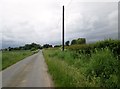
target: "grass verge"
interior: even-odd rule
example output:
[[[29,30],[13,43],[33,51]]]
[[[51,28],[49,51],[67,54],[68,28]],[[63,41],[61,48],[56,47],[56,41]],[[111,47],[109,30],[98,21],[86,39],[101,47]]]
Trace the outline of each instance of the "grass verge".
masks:
[[[27,51],[21,50],[23,51],[20,50],[18,51],[3,51],[2,54],[2,64],[1,62],[2,66],[2,70],[3,70],[10,66],[23,59],[26,57],[27,57],[33,54],[33,52],[28,50]]]
[[[85,54],[79,54],[73,51],[68,51],[63,52],[58,49],[47,49],[43,50],[43,53],[46,60],[46,62],[48,66],[50,74],[51,74],[54,81],[56,87],[113,87],[117,88],[118,86],[118,60],[114,57],[112,52],[108,49],[107,48],[105,49],[99,50],[94,53],[93,52],[90,56]]]

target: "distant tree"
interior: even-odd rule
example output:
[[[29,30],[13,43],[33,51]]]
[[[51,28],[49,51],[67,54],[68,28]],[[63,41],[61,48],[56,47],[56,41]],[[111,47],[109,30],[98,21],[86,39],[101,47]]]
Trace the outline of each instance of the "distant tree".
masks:
[[[12,49],[14,50],[20,50],[19,47],[15,47],[15,48]]]
[[[25,50],[37,49],[41,49],[42,48],[41,45],[34,43],[30,44],[26,44],[23,48]]]
[[[75,39],[71,41],[71,45],[77,44],[77,39],[76,41]]]
[[[40,49],[44,48],[40,45],[39,49]]]
[[[70,41],[66,41],[65,44],[67,46],[69,46]]]
[[[49,44],[49,48],[52,48],[54,46],[50,45]]]
[[[30,50],[31,48],[32,47],[28,44],[25,44],[24,49],[25,50]]]
[[[26,44],[23,46],[16,47],[12,48],[13,47],[9,47],[5,50],[10,50],[8,51],[15,50],[33,50],[42,49],[42,46],[41,45],[34,43],[30,43],[32,44]],[[52,45],[48,45],[51,47],[52,47]]]
[[[80,38],[72,40],[71,45],[78,44],[86,44],[86,39],[84,38]]]
[[[77,44],[85,44],[86,43],[86,39],[84,38],[78,38],[77,40]]]
[[[12,47],[8,47],[8,50],[11,51],[14,49]]]
[[[46,44],[45,45],[44,43],[43,48],[47,48],[52,47],[52,45]]]
[[[32,51],[33,51],[37,50],[34,48],[29,49]]]
[[[2,50],[6,51],[9,49],[6,48]]]
[[[57,47],[61,47],[61,45],[55,45],[54,48]]]
[[[24,50],[24,46],[20,46],[19,49],[20,50]]]

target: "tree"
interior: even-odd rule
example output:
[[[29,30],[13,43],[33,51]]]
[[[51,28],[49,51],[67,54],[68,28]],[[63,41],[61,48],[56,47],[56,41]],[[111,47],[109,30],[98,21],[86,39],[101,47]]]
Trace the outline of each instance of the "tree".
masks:
[[[71,45],[78,44],[86,44],[86,39],[84,38],[80,38],[72,40]]]
[[[52,45],[46,44],[45,45],[44,43],[43,48],[47,48],[52,47]]]
[[[77,41],[75,39],[71,41],[71,45],[77,44]]]
[[[69,46],[70,41],[66,41],[65,44],[67,46]]]
[[[14,49],[12,47],[8,47],[8,50],[11,51]]]
[[[85,44],[86,43],[86,39],[84,38],[78,38],[77,40],[77,44]]]
[[[34,43],[30,44],[26,44],[23,48],[26,50],[30,50],[34,48],[35,49],[41,49],[42,48],[41,45]]]
[[[61,45],[55,45],[54,48],[57,47],[61,47]]]

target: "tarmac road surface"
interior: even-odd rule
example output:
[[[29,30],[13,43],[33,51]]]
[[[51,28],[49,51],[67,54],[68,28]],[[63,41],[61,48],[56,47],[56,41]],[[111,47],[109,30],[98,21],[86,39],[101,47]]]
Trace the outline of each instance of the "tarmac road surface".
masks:
[[[3,71],[2,72],[2,87],[52,87],[53,85],[52,81],[49,74],[47,72],[47,66],[45,62],[44,58],[42,54],[42,53],[41,49],[39,52],[31,56],[26,58],[19,62],[18,62],[15,64],[9,67]]]

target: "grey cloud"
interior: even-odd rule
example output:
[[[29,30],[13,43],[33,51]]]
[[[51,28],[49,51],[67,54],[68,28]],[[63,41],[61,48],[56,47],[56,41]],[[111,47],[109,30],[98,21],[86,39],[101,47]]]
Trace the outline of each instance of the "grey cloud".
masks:
[[[2,43],[4,47],[11,46],[13,46],[27,43],[36,42],[42,44],[48,43],[53,44],[61,44],[62,30],[60,17],[62,20],[62,7],[58,4],[56,0],[52,0],[51,2],[45,2],[48,0],[31,0],[28,4],[27,0],[17,0],[19,1],[13,0],[13,2],[9,2],[9,0],[3,1],[4,2],[0,4],[2,6],[3,10],[2,9],[3,13],[0,15],[3,19],[0,18],[1,25],[0,29],[0,33],[2,29],[3,35],[3,43]],[[117,23],[118,25],[117,18],[118,20],[117,11],[117,3],[111,2],[90,2],[82,3],[77,0],[76,1],[72,1],[69,5],[65,7],[65,34],[65,40],[71,40],[75,38],[83,37],[87,38],[87,42],[93,41],[100,40],[111,37],[112,38],[117,38],[118,34]],[[9,7],[5,7],[6,4]]]
[[[117,21],[118,17],[117,10],[117,3],[87,3],[83,3],[81,7],[86,9],[85,7],[87,6],[88,9],[84,11],[83,10],[84,14],[82,13],[81,12],[82,18],[80,18],[79,16],[74,18],[77,20],[72,20],[75,22],[68,24],[67,25],[67,29],[66,27],[67,33],[67,34],[73,34],[74,32],[74,35],[78,35],[78,37],[86,37],[88,42],[93,41],[97,41],[98,39],[101,40],[109,38],[114,38],[114,39],[116,38],[117,40],[118,36],[118,30],[117,26],[118,22]],[[71,10],[71,12],[81,13],[76,10],[77,11],[72,10],[74,11]],[[69,37],[70,38],[71,38],[70,35],[68,35]],[[81,4],[76,3],[79,5]],[[88,13],[89,11],[90,13],[90,14]],[[76,33],[78,34],[75,34]]]

